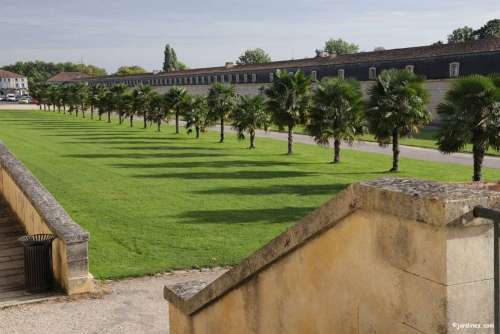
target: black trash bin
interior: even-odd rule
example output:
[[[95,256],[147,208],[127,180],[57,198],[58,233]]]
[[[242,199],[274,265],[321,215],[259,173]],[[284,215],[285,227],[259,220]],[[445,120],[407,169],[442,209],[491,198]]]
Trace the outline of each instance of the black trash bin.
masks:
[[[45,292],[53,289],[52,253],[52,243],[55,238],[53,235],[47,234],[37,234],[20,237],[19,240],[24,246],[24,259],[25,281],[25,287],[27,291],[32,293]]]

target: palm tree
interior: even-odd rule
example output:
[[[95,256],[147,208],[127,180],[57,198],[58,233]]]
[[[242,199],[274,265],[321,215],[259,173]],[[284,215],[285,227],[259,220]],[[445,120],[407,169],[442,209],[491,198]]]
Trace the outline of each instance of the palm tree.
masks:
[[[490,146],[500,151],[500,77],[489,77],[478,75],[473,75],[455,80],[446,95],[444,101],[438,105],[438,113],[441,117],[442,125],[438,133],[438,144],[439,150],[445,153],[457,152],[464,148],[466,144],[473,144],[473,158],[474,162],[473,181],[480,181],[482,165],[484,156]]]
[[[90,97],[90,93],[88,85],[85,83],[77,83],[78,99],[80,106],[82,114],[82,117],[85,118],[85,111],[87,108]]]
[[[135,110],[137,114],[142,115],[144,123],[144,128],[147,128],[147,122],[148,114],[150,107],[150,103],[153,90],[150,86],[143,85],[139,85],[133,92],[132,94],[134,98],[134,104]]]
[[[133,116],[135,112],[135,103],[134,98],[131,92],[127,92],[122,95],[122,107],[123,115],[124,117],[128,117],[130,120],[130,127],[134,126],[133,125]]]
[[[102,118],[102,115],[106,112],[108,107],[110,95],[108,87],[104,86],[101,86],[97,91],[97,100],[98,116],[99,122]]]
[[[430,114],[426,107],[429,99],[429,94],[423,85],[424,79],[407,70],[395,69],[390,69],[382,72],[379,76],[375,85],[371,88],[370,93],[369,107],[365,115],[368,122],[369,131],[373,134],[380,145],[387,145],[392,138],[393,160],[393,165],[390,171],[397,172],[399,168],[399,138],[405,136],[410,136],[418,132],[420,127],[426,124],[430,121]]]
[[[181,88],[174,86],[165,94],[164,99],[167,110],[174,112],[175,116],[175,120],[176,134],[179,134],[179,119],[181,114],[186,110],[186,106],[185,102],[189,99],[187,98],[188,94],[185,88]]]
[[[210,120],[208,116],[209,112],[208,110],[208,106],[206,97],[200,96],[191,97],[188,95],[186,99],[186,105],[188,106],[184,115],[186,123],[186,128],[188,129],[188,133],[192,133],[192,128],[195,128],[196,138],[200,138],[200,133],[205,131],[206,127],[210,125]]]
[[[217,82],[213,84],[209,91],[207,99],[209,110],[209,116],[211,120],[220,120],[220,143],[224,143],[224,122],[226,118],[233,110],[236,104],[236,100],[235,87],[231,85],[226,85]]]
[[[331,139],[334,139],[334,153],[333,162],[337,164],[340,160],[340,147],[341,141],[346,141],[352,143],[358,135],[362,134],[363,128],[363,98],[360,84],[357,81],[332,78],[323,80],[318,86],[314,96],[314,106],[311,110],[308,123],[306,129],[315,139],[317,143],[325,146],[329,145]]]
[[[124,112],[124,107],[123,102],[124,104],[123,96],[126,91],[128,88],[128,86],[122,83],[120,83],[112,86],[110,89],[113,99],[113,108],[117,113],[119,117],[119,124],[122,124]]]
[[[233,121],[233,127],[236,129],[238,138],[242,141],[245,137],[245,132],[248,132],[250,139],[250,144],[249,148],[251,149],[255,148],[255,132],[258,128],[268,130],[267,129],[271,121],[271,116],[268,111],[263,97],[262,95],[250,96],[249,95],[240,97],[240,102],[233,113],[232,117]]]
[[[272,116],[273,122],[282,130],[288,128],[288,154],[293,154],[293,130],[295,126],[304,122],[306,114],[310,106],[312,86],[312,78],[306,75],[300,70],[294,73],[290,73],[286,71],[278,70],[275,75],[272,85],[265,91],[268,98],[267,106]]]
[[[164,97],[155,92],[154,91],[151,95],[150,104],[149,111],[150,109],[150,115],[151,121],[154,121],[157,125],[157,131],[160,132],[161,130],[161,123],[162,121],[165,117],[164,101]]]
[[[97,84],[90,87],[89,98],[90,111],[92,120],[94,117],[94,112],[97,107],[98,109],[99,101],[99,97],[103,95],[103,91],[105,90],[105,86],[104,86],[100,84]]]
[[[52,107],[52,111],[55,111],[55,106],[57,105],[59,97],[58,86],[56,85],[49,85],[47,89],[47,99],[49,112],[51,109],[51,105]]]

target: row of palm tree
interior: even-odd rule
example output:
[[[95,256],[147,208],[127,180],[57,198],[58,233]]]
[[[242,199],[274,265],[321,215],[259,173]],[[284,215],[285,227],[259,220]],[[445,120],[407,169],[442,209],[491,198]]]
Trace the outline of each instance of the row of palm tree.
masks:
[[[407,70],[391,69],[383,71],[369,91],[369,98],[364,100],[361,84],[356,80],[333,78],[324,78],[313,91],[312,78],[300,70],[295,72],[277,71],[272,84],[258,95],[237,97],[234,85],[214,83],[206,96],[192,96],[185,88],[173,87],[166,93],[161,95],[148,86],[141,85],[131,90],[124,83],[108,87],[100,85],[88,86],[82,83],[67,85],[46,85],[35,88],[36,96],[44,109],[85,116],[85,111],[90,110],[90,118],[97,111],[100,120],[104,113],[110,123],[112,113],[117,113],[120,125],[127,117],[132,128],[135,116],[142,117],[144,129],[156,122],[158,132],[162,123],[175,116],[175,133],[180,133],[180,119],[184,120],[189,133],[194,130],[197,138],[210,126],[218,122],[220,126],[220,143],[224,142],[225,123],[229,121],[237,132],[238,138],[244,139],[247,134],[250,140],[250,148],[255,148],[256,131],[274,125],[288,133],[288,154],[293,154],[293,138],[296,127],[302,125],[318,144],[329,145],[333,142],[333,163],[340,162],[340,147],[342,142],[352,143],[364,133],[371,132],[381,145],[392,144],[393,160],[391,171],[399,171],[399,143],[401,137],[413,136],[430,121],[430,114],[427,108],[429,94],[424,85],[424,79]],[[500,149],[500,75],[488,76],[474,75],[456,80],[438,108],[442,123],[437,139],[438,148],[444,153],[460,152],[468,143],[473,145],[474,169],[473,180],[480,181],[482,162],[486,151],[490,148]]]

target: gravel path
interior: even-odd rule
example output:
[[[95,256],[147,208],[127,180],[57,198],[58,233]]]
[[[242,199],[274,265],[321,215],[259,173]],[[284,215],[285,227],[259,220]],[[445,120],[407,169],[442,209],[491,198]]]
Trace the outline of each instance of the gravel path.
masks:
[[[168,333],[168,303],[163,297],[163,287],[167,284],[173,284],[187,281],[203,279],[213,280],[226,271],[226,269],[218,268],[213,270],[193,271],[179,271],[169,274],[102,283],[102,288],[110,293],[100,298],[85,298],[74,300],[68,298],[37,304],[26,305],[0,310],[0,334],[29,334],[33,333],[42,334],[91,334],[95,333],[104,334],[135,334],[146,333],[150,334],[163,333]]]

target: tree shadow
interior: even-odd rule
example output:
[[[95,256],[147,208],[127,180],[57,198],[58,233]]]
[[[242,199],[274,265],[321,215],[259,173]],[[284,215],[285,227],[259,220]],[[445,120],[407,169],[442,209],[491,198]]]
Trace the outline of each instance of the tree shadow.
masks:
[[[125,153],[121,154],[111,153],[99,153],[79,154],[75,154],[63,155],[62,157],[72,158],[93,159],[112,159],[110,158],[124,159],[133,158],[131,159],[154,158],[197,158],[202,157],[223,156],[227,156],[227,155],[216,153],[209,153],[198,152],[194,153]]]
[[[260,222],[264,222],[270,224],[274,224],[289,223],[300,219],[317,208],[313,207],[282,207],[284,208],[260,209],[237,209],[215,210],[196,210],[186,212],[178,216],[181,222],[181,223],[194,224],[244,224]]]
[[[136,178],[167,179],[172,179],[176,178],[189,180],[196,179],[204,179],[208,180],[215,179],[263,179],[286,178],[305,177],[319,175],[318,173],[291,171],[240,171],[236,172],[207,172],[193,173],[195,172],[187,173],[168,173],[156,174],[136,175],[132,176]]]
[[[201,161],[179,162],[146,163],[122,163],[111,165],[114,167],[121,168],[144,169],[157,169],[170,168],[179,169],[186,168],[190,169],[197,168],[221,168],[244,167],[262,167],[285,166],[300,165],[300,163],[296,163],[275,161],[269,161],[223,160],[217,160],[215,161]]]
[[[113,147],[113,149],[120,150],[156,150],[160,151],[185,150],[194,150],[207,151],[205,150],[214,151],[220,151],[224,149],[220,148],[211,147],[195,146],[163,146],[159,145],[157,146],[137,146],[117,147]]]
[[[316,195],[322,195],[331,194],[332,196],[345,188],[349,183],[343,184],[339,183],[333,184],[326,184],[316,185],[312,184],[303,185],[305,184],[289,185],[275,185],[267,187],[231,187],[219,188],[197,191],[194,193],[208,195],[242,195],[259,196],[266,195],[285,194],[305,196]]]

